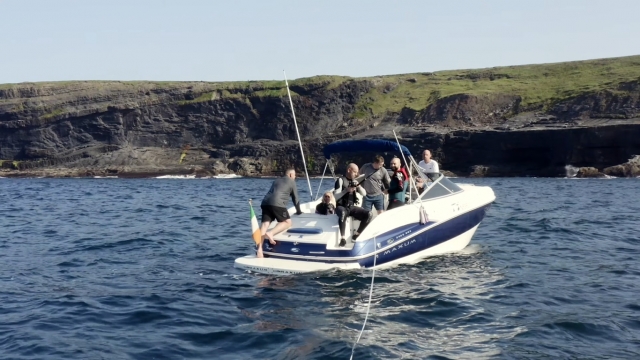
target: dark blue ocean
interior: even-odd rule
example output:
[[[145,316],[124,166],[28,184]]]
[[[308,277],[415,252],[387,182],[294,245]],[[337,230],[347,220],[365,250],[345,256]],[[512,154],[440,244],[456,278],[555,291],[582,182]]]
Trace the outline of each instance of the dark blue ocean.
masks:
[[[371,272],[334,272],[284,277],[253,274],[233,268],[234,259],[252,252],[247,199],[261,200],[271,184],[269,179],[0,179],[0,359],[348,359],[366,313]],[[492,187],[498,197],[467,249],[461,253],[430,258],[420,263],[376,272],[371,311],[365,332],[355,351],[355,359],[640,359],[640,179],[577,180],[528,178],[524,179],[455,179]],[[305,180],[297,182],[304,201],[309,198]],[[319,180],[312,180],[314,193]]]

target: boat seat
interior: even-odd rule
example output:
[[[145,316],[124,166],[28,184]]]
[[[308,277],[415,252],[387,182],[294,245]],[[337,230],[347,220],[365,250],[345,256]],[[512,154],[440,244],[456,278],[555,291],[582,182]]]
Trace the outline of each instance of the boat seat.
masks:
[[[288,233],[299,234],[321,234],[323,233],[323,229],[318,227],[305,227],[303,228],[291,228],[287,230]]]

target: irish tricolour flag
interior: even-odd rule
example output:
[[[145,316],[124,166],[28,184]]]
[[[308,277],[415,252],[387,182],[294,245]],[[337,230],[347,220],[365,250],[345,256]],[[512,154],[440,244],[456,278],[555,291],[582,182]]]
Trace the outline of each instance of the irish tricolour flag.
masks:
[[[250,207],[250,214],[251,228],[253,240],[255,241],[256,245],[260,245],[261,239],[261,235],[256,216],[252,206],[251,201],[249,201]]]

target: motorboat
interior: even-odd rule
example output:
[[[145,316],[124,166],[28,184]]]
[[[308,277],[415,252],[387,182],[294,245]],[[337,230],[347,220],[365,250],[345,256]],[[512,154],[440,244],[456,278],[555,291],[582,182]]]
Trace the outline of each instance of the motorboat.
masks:
[[[360,222],[349,217],[346,226],[347,245],[339,247],[340,237],[337,215],[316,214],[315,209],[321,198],[322,192],[318,192],[316,200],[301,204],[302,215],[295,215],[295,207],[288,208],[293,224],[288,230],[274,236],[276,244],[272,246],[267,240],[262,243],[264,258],[259,258],[254,255],[249,255],[235,259],[235,267],[255,272],[270,274],[292,274],[337,269],[387,268],[398,264],[414,263],[430,256],[459,251],[467,246],[496,197],[491,187],[455,183],[440,173],[423,173],[407,148],[398,142],[380,139],[364,140],[345,140],[326,145],[323,150],[327,163],[325,170],[329,168],[335,181],[334,165],[330,155],[337,153],[362,151],[400,154],[408,166],[410,178],[405,204],[379,214],[373,209],[374,218],[356,240],[351,240]]]

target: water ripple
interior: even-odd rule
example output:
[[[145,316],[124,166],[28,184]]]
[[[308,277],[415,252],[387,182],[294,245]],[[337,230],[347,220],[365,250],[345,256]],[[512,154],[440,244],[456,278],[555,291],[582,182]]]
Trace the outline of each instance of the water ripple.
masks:
[[[225,180],[101,179],[2,179],[0,214],[0,320],[0,358],[23,359],[250,359],[348,359],[367,310],[371,272],[334,271],[289,277],[278,277],[250,274],[233,268],[233,259],[251,252],[247,199],[260,200],[270,185],[270,180],[242,179]],[[640,274],[638,233],[640,220],[638,180],[486,179],[461,179],[461,182],[492,185],[498,198],[468,248],[457,254],[434,257],[421,262],[377,272],[368,325],[354,358],[489,359],[549,358],[602,358],[635,359],[640,357],[640,304],[637,299]],[[304,180],[298,183],[302,199],[308,198]]]

